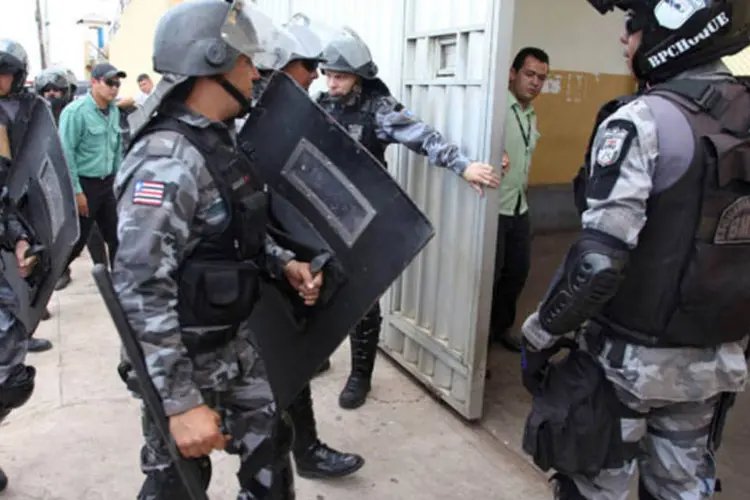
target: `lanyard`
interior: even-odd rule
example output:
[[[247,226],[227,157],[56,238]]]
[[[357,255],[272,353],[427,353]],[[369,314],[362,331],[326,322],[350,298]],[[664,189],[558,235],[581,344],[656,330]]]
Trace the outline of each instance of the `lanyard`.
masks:
[[[526,147],[528,151],[530,142],[531,128],[531,120],[529,119],[528,127],[528,131],[524,131],[521,119],[517,111],[517,109],[515,106],[512,108],[514,113]]]

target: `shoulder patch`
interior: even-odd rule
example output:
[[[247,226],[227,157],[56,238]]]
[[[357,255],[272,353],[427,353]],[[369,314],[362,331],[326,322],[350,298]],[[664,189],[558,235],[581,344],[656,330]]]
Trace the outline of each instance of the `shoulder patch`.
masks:
[[[622,154],[625,144],[629,134],[629,130],[619,126],[608,126],[603,135],[602,142],[597,152],[596,161],[597,165],[604,167],[612,165],[617,162]]]
[[[637,136],[637,129],[632,121],[620,119],[614,119],[607,123],[601,136],[595,145],[596,149],[593,153],[594,164],[591,170],[589,182],[587,182],[586,197],[591,199],[602,200],[607,199],[611,194],[620,176],[621,165],[627,157],[633,141]]]
[[[164,200],[165,190],[165,183],[157,181],[136,181],[134,188],[132,200],[133,204],[147,205],[156,207],[161,206]]]
[[[620,119],[614,119],[607,124],[603,132],[596,151],[595,162],[595,166],[604,167],[612,166],[620,163],[623,159],[623,155],[627,155],[628,149],[637,135],[637,129],[632,121]]]

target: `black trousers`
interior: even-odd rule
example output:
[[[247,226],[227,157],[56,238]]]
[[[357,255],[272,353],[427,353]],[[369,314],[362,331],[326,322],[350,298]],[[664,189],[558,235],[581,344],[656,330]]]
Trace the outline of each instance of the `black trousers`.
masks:
[[[517,301],[520,296],[529,274],[531,255],[531,232],[529,214],[527,213],[512,216],[498,215],[498,236],[496,246],[495,268],[493,290],[493,296],[490,328],[492,333],[496,338],[501,337],[508,333],[515,323]]]
[[[83,193],[86,195],[89,212],[88,217],[79,217],[80,235],[69,260],[69,264],[79,256],[89,241],[94,225],[98,228],[100,234],[106,244],[109,255],[110,266],[113,263],[117,247],[117,216],[116,201],[113,188],[114,175],[103,178],[93,178],[79,177]],[[101,258],[101,253],[89,248],[95,261]],[[92,243],[96,244],[96,240]]]

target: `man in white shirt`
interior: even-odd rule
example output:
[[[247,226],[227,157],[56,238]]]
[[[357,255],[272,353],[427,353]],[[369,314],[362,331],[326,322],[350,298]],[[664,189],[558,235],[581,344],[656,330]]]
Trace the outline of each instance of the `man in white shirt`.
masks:
[[[142,107],[144,103],[147,98],[151,93],[154,87],[154,85],[149,75],[145,73],[138,75],[137,82],[140,89],[140,93],[135,97],[135,102],[138,107]]]

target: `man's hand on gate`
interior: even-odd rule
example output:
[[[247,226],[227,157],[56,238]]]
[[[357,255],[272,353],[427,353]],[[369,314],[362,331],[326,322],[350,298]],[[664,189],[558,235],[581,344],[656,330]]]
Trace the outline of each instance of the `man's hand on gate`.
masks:
[[[76,199],[77,208],[79,216],[84,217],[89,217],[89,212],[86,195],[83,193],[78,193],[75,195]]]
[[[475,162],[467,166],[462,175],[465,180],[470,183],[475,190],[482,196],[484,187],[488,187],[494,189],[500,186],[500,178],[491,165],[483,163]]]
[[[304,301],[305,305],[312,306],[317,302],[323,282],[323,273],[321,272],[313,276],[310,268],[310,264],[294,260],[290,260],[287,264],[284,269],[288,281],[298,292],[300,296]]]
[[[170,432],[174,439],[181,454],[187,458],[195,458],[209,455],[213,449],[223,450],[227,442],[231,437],[227,435],[223,435],[221,431],[221,416],[206,405],[200,405],[180,414],[171,416],[169,420]]]
[[[37,262],[37,257],[34,255],[26,256],[26,252],[30,247],[29,241],[21,240],[16,243],[15,252],[18,264],[19,274],[23,279],[29,276]]]

